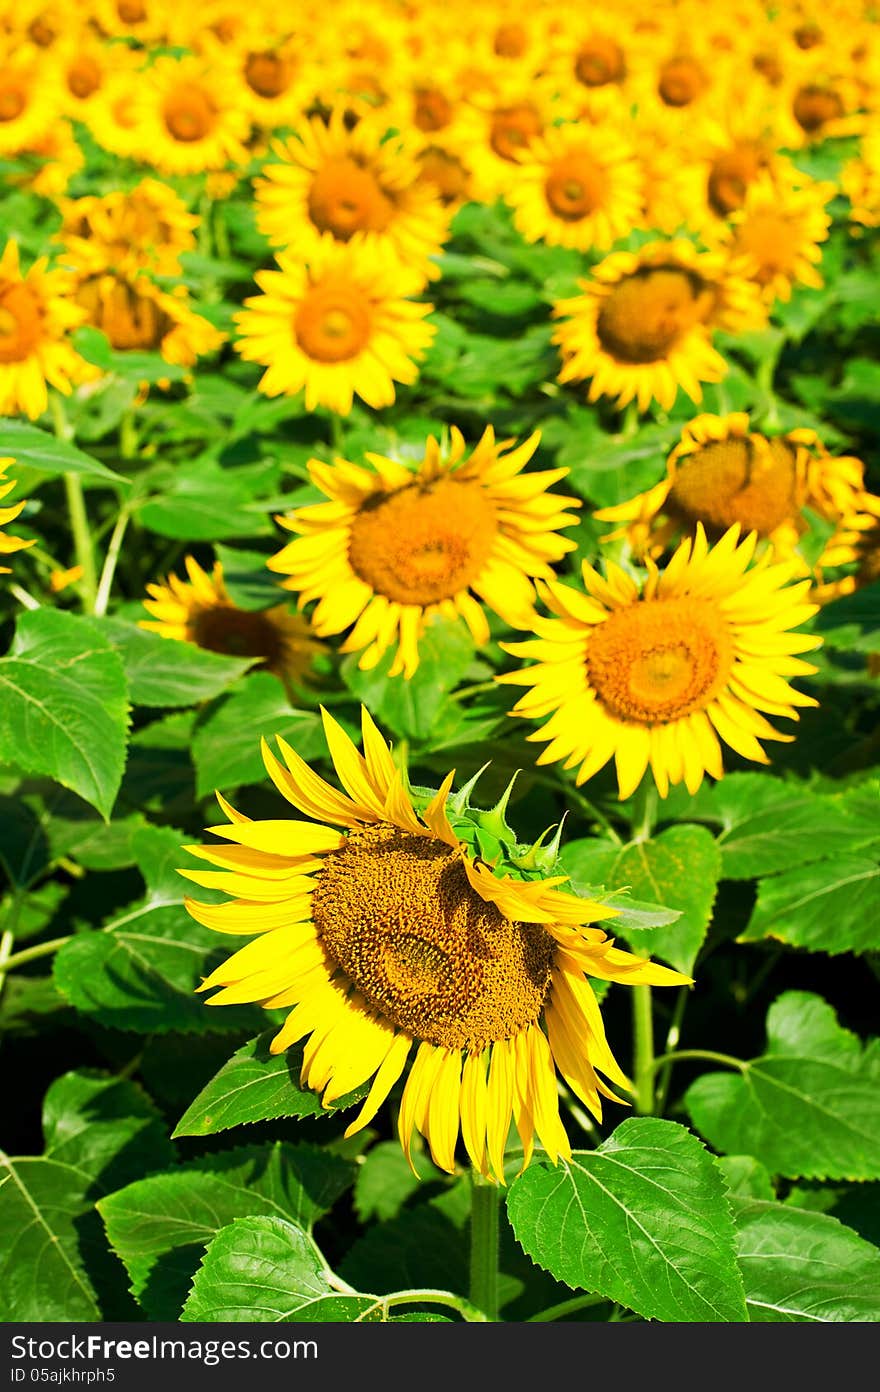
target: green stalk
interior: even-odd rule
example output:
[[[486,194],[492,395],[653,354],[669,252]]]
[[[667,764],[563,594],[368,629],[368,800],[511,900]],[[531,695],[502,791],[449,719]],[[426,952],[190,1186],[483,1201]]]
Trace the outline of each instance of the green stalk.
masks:
[[[94,601],[93,611],[98,617],[106,613],[116,568],[125,534],[131,515],[127,507],[123,507],[120,511],[110,539]]]
[[[82,569],[81,583],[83,598],[83,607],[86,613],[94,612],[97,589],[97,575],[94,554],[80,475],[65,473],[64,482],[75,552],[76,562]]]
[[[78,474],[68,472],[63,475],[77,565],[82,568],[81,584],[83,597],[83,607],[87,613],[93,612],[97,585],[97,574],[92,541],[85,504],[81,479]],[[61,440],[70,441],[74,432],[68,422],[61,397],[54,391],[50,397],[50,409],[56,436]]]
[[[641,1115],[652,1115],[654,1111],[654,1054],[652,996],[651,987],[647,985],[632,986],[633,1025],[634,1033],[634,1104],[636,1112]]]
[[[470,1301],[478,1309],[482,1311],[490,1321],[498,1321],[499,1208],[500,1196],[498,1186],[483,1180],[474,1172],[472,1179],[470,1234]]]
[[[24,949],[7,957],[3,963],[3,973],[8,973],[27,963],[52,954],[59,949],[70,940],[72,935],[68,935]]]

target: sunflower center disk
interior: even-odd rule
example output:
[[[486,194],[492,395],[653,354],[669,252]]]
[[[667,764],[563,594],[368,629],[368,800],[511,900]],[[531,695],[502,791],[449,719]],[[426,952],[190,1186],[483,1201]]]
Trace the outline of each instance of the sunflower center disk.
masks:
[[[277,97],[285,91],[288,85],[288,80],[286,64],[279,56],[270,52],[249,53],[244,69],[246,82],[257,95],[269,99]]]
[[[783,523],[796,518],[805,500],[805,483],[798,479],[793,449],[783,440],[771,440],[767,451],[757,449],[750,440],[734,439],[708,444],[679,463],[667,506],[692,527],[700,520],[712,535],[720,535],[738,521],[745,532],[754,530],[766,537]]]
[[[667,61],[661,68],[658,83],[658,93],[665,104],[674,107],[680,107],[688,105],[698,97],[707,85],[706,73],[695,60],[684,56]]]
[[[280,662],[282,641],[279,631],[264,613],[239,610],[233,606],[217,605],[197,611],[191,619],[192,640],[201,648],[224,654],[243,657],[262,657],[266,666],[272,666]]]
[[[0,121],[11,121],[17,118],[24,110],[27,104],[27,96],[20,87],[10,85],[0,89]]]
[[[320,232],[329,232],[336,240],[347,241],[357,232],[381,232],[387,228],[393,216],[394,208],[391,199],[382,188],[373,173],[350,158],[340,158],[324,165],[314,176],[308,196],[308,211],[311,222]]]
[[[489,557],[497,535],[495,508],[478,483],[442,478],[428,485],[414,484],[366,503],[352,522],[348,559],[356,574],[380,594],[397,603],[423,606],[449,599],[475,582]]]
[[[792,229],[789,223],[771,209],[751,215],[737,230],[736,245],[737,251],[750,254],[758,265],[753,277],[760,285],[768,284],[777,273],[792,274],[795,264],[795,246]]]
[[[797,90],[792,109],[795,119],[804,131],[809,134],[819,131],[827,122],[840,118],[844,112],[843,102],[836,91],[816,85],[809,84]]]
[[[41,335],[41,320],[40,309],[31,292],[23,285],[13,285],[4,292],[0,288],[0,362],[21,361],[28,357],[39,343]]]
[[[510,922],[471,889],[459,853],[438,840],[407,834],[388,824],[352,831],[342,850],[327,859],[313,895],[313,920],[324,948],[369,1002],[386,1019],[417,1038],[445,1048],[479,1050],[492,1041],[510,1038],[538,1019],[550,982],[555,942],[541,927]]]
[[[328,363],[341,362],[355,357],[366,345],[370,338],[371,322],[369,308],[350,287],[318,285],[306,294],[296,312],[294,320],[294,330],[298,344],[304,353],[313,360]]]
[[[599,165],[584,151],[577,151],[558,161],[552,167],[545,182],[545,193],[548,204],[556,215],[565,221],[577,221],[595,211],[602,204],[606,189],[606,179]]]
[[[489,136],[489,142],[492,149],[499,158],[516,163],[517,154],[525,149],[533,138],[541,134],[542,124],[538,111],[529,104],[524,104],[496,111],[492,120]]]
[[[618,718],[647,725],[668,723],[703,709],[726,680],[732,663],[733,649],[726,621],[713,602],[691,599],[644,601],[628,609],[615,612],[591,632],[585,661],[590,682],[606,707]]]
[[[711,166],[707,186],[708,199],[714,211],[721,217],[742,207],[748,187],[757,177],[767,162],[756,146],[743,144],[718,155]]]
[[[114,348],[121,351],[157,349],[164,338],[174,327],[173,321],[148,294],[140,293],[136,286],[108,275],[101,275],[84,280],[77,289],[77,302],[88,311],[90,323],[105,332]]]
[[[582,46],[577,55],[574,66],[575,76],[580,83],[589,87],[598,87],[614,82],[620,82],[625,75],[625,61],[623,51],[612,39],[595,37]]]
[[[93,94],[101,84],[101,71],[97,63],[86,55],[81,55],[70,68],[67,73],[67,85],[72,94],[79,99],[84,99]]]
[[[191,143],[208,137],[216,122],[217,113],[207,94],[198,87],[179,88],[170,95],[164,105],[164,119],[166,127],[173,138],[183,143]]]
[[[642,269],[627,277],[611,290],[598,315],[597,334],[602,345],[619,360],[631,363],[647,363],[663,359],[682,337],[697,324],[705,321],[711,312],[714,298],[712,290],[697,276],[675,266]]]
[[[437,146],[429,146],[418,154],[420,169],[419,180],[434,185],[443,202],[452,202],[465,196],[468,182],[468,173],[461,161],[453,154]]]
[[[524,55],[528,47],[528,36],[526,30],[520,25],[516,23],[501,23],[496,30],[493,44],[494,52],[500,57],[516,58]]]
[[[142,22],[146,19],[146,10],[140,0],[119,0],[116,7],[119,18],[125,23],[132,24]]]
[[[423,88],[416,91],[413,118],[414,123],[419,130],[426,133],[432,133],[443,129],[450,124],[453,116],[452,105],[442,92],[436,89]]]

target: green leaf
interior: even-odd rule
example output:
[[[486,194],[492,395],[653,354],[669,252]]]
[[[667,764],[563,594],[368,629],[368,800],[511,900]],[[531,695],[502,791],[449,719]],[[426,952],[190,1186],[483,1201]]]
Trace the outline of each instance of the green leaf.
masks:
[[[0,1151],[0,1317],[5,1321],[94,1321],[102,1318],[88,1274],[90,1243],[80,1228],[83,1217],[93,1208],[85,1194],[91,1183],[90,1176],[70,1165],[39,1157],[10,1158]]]
[[[233,604],[242,609],[259,611],[282,603],[288,597],[280,588],[278,579],[266,568],[270,553],[266,553],[230,547],[219,543],[215,547],[215,557],[222,564],[224,584]]]
[[[149,383],[184,380],[188,374],[188,369],[179,364],[169,363],[160,354],[133,350],[117,351],[113,349],[106,335],[101,331],[91,326],[83,326],[74,333],[74,341],[77,351],[88,361],[99,367],[104,371],[137,383],[144,382]]]
[[[286,1117],[315,1117],[332,1115],[332,1111],[349,1106],[366,1092],[365,1088],[342,1099],[331,1109],[322,1108],[319,1094],[300,1085],[299,1076],[302,1060],[301,1047],[289,1049],[278,1055],[269,1053],[269,1046],[277,1030],[273,1028],[249,1042],[236,1052],[193,1101],[173,1132],[174,1137],[211,1135],[238,1125]]]
[[[156,481],[160,491],[139,509],[138,519],[144,527],[163,536],[188,542],[271,535],[273,530],[267,505],[259,502],[261,496],[268,498],[274,492],[278,478],[278,466],[272,461],[258,465],[224,468],[207,456],[159,473]]]
[[[128,1270],[132,1292],[152,1319],[177,1319],[205,1244],[236,1217],[259,1214],[288,1218],[307,1228],[329,1208],[354,1179],[354,1166],[310,1146],[296,1147],[277,1143],[267,1147],[250,1147],[200,1159],[176,1172],[149,1176],[99,1201],[98,1206],[110,1242]]]
[[[198,1031],[249,1029],[258,1017],[257,1010],[242,1006],[212,1012],[196,992],[203,978],[229,950],[218,942],[218,935],[194,921],[182,907],[187,885],[175,868],[186,858],[180,846],[184,835],[169,828],[147,827],[133,833],[132,844],[147,883],[147,895],[102,929],[80,933],[64,945],[54,957],[54,978],[61,992],[77,1009],[112,1028],[149,1033],[177,1030]]]
[[[880,1318],[880,1251],[832,1217],[762,1200],[733,1199],[733,1206],[737,1229],[738,1260],[743,1275],[750,1318],[755,1322],[877,1322]]]
[[[740,1197],[773,1200],[775,1195],[771,1178],[765,1167],[751,1156],[727,1156],[718,1158],[718,1164],[730,1193]]]
[[[49,1087],[43,1102],[43,1126],[47,1158],[73,1166],[92,1178],[105,1191],[133,1180],[152,1168],[161,1168],[174,1162],[175,1151],[168,1138],[164,1120],[145,1092],[132,1081],[120,1080],[94,1070],[79,1070],[59,1076]]]
[[[874,858],[841,856],[760,880],[757,901],[747,927],[737,940],[745,942],[771,937],[792,945],[833,955],[845,952],[859,953],[880,949],[880,866]]]
[[[356,654],[346,658],[341,665],[341,675],[350,692],[370,710],[381,726],[401,737],[416,740],[427,740],[450,692],[456,687],[473,660],[474,644],[464,622],[436,616],[419,639],[419,667],[409,680],[400,675],[390,679],[388,673],[395,657],[390,650],[377,667],[369,671],[360,671]]]
[[[222,1230],[210,1244],[180,1318],[185,1322],[356,1322],[381,1319],[382,1304],[376,1297],[357,1294],[340,1295],[330,1283],[331,1274],[308,1234],[294,1224],[272,1217],[240,1218]]]
[[[235,658],[205,650],[192,643],[167,638],[116,618],[103,620],[102,628],[122,659],[132,705],[147,707],[186,707],[215,697],[235,683],[253,663],[253,658]]]
[[[636,952],[661,957],[682,972],[690,974],[706,934],[715,897],[721,861],[714,837],[705,827],[681,824],[665,830],[648,840],[636,841],[623,846],[597,839],[574,841],[563,847],[561,858],[565,870],[576,880],[594,884],[603,883],[611,890],[627,886],[638,899],[680,911],[680,916],[668,926],[645,928],[632,923],[621,924],[620,931]]]
[[[44,607],[21,615],[10,655],[0,660],[0,758],[32,773],[45,774],[77,793],[109,820],[124,768],[128,719],[127,691],[122,664],[97,621]]]
[[[85,453],[69,442],[25,422],[5,418],[0,423],[0,457],[10,455],[15,461],[43,474],[54,476],[70,473],[86,476],[93,476],[116,483],[128,484],[128,480],[108,468],[98,460]]]
[[[699,817],[722,823],[719,839],[723,879],[749,879],[850,852],[878,835],[876,820],[858,819],[839,799],[817,794],[799,784],[787,783],[763,773],[734,773],[700,792],[697,803]]]
[[[385,1220],[395,1217],[409,1198],[416,1193],[424,1182],[443,1178],[426,1154],[413,1154],[414,1173],[399,1143],[395,1140],[375,1144],[362,1159],[355,1182],[354,1203],[359,1219],[365,1223],[374,1218]]]
[[[746,1320],[742,1281],[735,1261],[734,1230],[718,1166],[694,1135],[678,1124],[653,1118],[634,1118],[623,1123],[596,1151],[575,1153],[570,1164],[533,1163],[513,1184],[508,1195],[508,1212],[515,1234],[531,1259],[573,1288],[595,1292],[620,1303],[644,1317],[674,1322],[725,1322]]]
[[[743,1065],[743,1073],[707,1073],[690,1086],[684,1100],[695,1127],[719,1151],[756,1157],[771,1173],[791,1178],[880,1179],[880,1090],[877,1083],[878,1062],[871,1050],[863,1051],[858,1038],[838,1026],[832,1008],[817,996],[793,991],[781,995],[767,1014],[767,1047],[764,1056]]]
[[[226,790],[268,780],[260,750],[261,735],[271,742],[277,734],[286,739],[305,760],[327,753],[321,719],[317,712],[293,709],[281,683],[269,672],[257,672],[243,679],[235,690],[203,714],[198,723],[192,745],[197,774],[197,796],[202,797],[219,787]]]

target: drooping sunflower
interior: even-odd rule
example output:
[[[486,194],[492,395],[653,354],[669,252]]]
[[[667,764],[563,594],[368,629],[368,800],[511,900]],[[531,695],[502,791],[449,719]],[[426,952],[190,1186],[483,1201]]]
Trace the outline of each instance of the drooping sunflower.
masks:
[[[748,760],[770,762],[758,740],[790,741],[794,736],[779,733],[762,713],[797,720],[796,707],[817,703],[790,686],[788,677],[811,674],[816,669],[793,655],[818,647],[821,638],[790,632],[816,612],[816,605],[804,601],[809,581],[788,584],[796,570],[790,562],[771,563],[767,554],[749,569],[758,537],[754,532],[740,542],[740,527],[732,526],[712,549],[700,524],[693,539],[683,540],[663,573],[648,559],[649,575],[641,591],[631,576],[609,562],[604,580],[588,563],[583,563],[584,592],[554,581],[539,586],[553,617],[534,622],[535,638],[503,646],[514,655],[534,660],[536,665],[499,676],[498,681],[529,687],[510,713],[528,718],[550,717],[529,739],[548,743],[537,763],[565,762],[565,768],[578,767],[576,783],[583,783],[614,757],[621,798],[633,793],[649,764],[660,795],[665,797],[671,784],[683,783],[694,794],[706,775],[723,776],[721,741]]]
[[[699,523],[712,541],[718,540],[734,523],[768,541],[778,559],[790,559],[807,527],[806,508],[835,525],[855,510],[864,485],[864,465],[856,457],[832,457],[812,429],[800,429],[770,438],[750,430],[747,413],[733,413],[722,417],[704,413],[689,423],[667,461],[666,477],[652,488],[624,503],[595,512],[596,519],[624,524],[607,537],[607,541],[626,537],[636,555],[657,558],[682,536],[694,536]]]
[[[593,247],[603,250],[640,223],[642,211],[642,175],[634,148],[611,127],[572,124],[549,127],[542,137],[533,140],[521,156],[503,196],[513,209],[515,224],[526,240],[587,250]]]
[[[673,405],[679,386],[695,403],[702,399],[701,382],[718,382],[727,374],[726,362],[710,343],[713,328],[733,330],[759,326],[766,320],[757,287],[742,276],[739,267],[720,254],[699,252],[689,240],[650,243],[637,252],[614,252],[591,271],[591,279],[579,281],[583,294],[556,303],[552,314],[564,320],[553,336],[563,355],[560,382],[590,380],[588,400],[610,395],[620,407],[635,399],[643,412],[654,398],[666,410]]]
[[[479,599],[515,628],[530,628],[534,615],[534,577],[552,578],[551,564],[575,547],[558,529],[574,524],[579,501],[548,491],[568,470],[521,472],[535,452],[540,438],[537,432],[518,447],[511,441],[496,441],[490,426],[467,458],[464,438],[454,426],[447,455],[433,437],[427,439],[424,457],[415,467],[371,453],[366,456],[371,469],[339,459],[332,466],[313,460],[309,467],[312,481],[330,501],[297,510],[281,524],[300,535],[269,561],[269,569],[289,576],[283,587],[299,592],[299,606],[318,600],[311,622],[320,636],[350,631],[341,650],[361,653],[359,667],[369,669],[394,645],[398,648],[389,675],[412,676],[419,664],[418,641],[435,614],[464,619],[477,646],[489,641],[489,627]]]
[[[836,193],[835,184],[800,180],[796,186],[762,178],[750,186],[741,208],[733,213],[718,238],[741,263],[743,272],[759,286],[766,302],[771,305],[774,300],[789,301],[794,284],[820,289],[824,283],[817,268],[822,258],[821,243],[827,239],[832,220],[825,207]]]
[[[3,529],[20,515],[25,506],[25,501],[23,501],[0,508],[0,556],[10,555],[35,544],[35,540],[28,540],[8,534]],[[6,478],[7,468],[14,463],[13,458],[0,458],[0,500],[5,498],[15,489],[15,480]],[[0,566],[0,574],[10,574],[8,567]]]
[[[267,165],[262,178],[256,181],[257,226],[271,242],[299,259],[310,260],[327,235],[340,244],[365,239],[391,251],[401,266],[417,272],[424,279],[438,277],[439,269],[428,258],[439,253],[448,230],[448,214],[430,187],[419,178],[419,168],[413,153],[399,137],[384,138],[384,123],[377,118],[360,120],[351,131],[347,129],[341,111],[334,110],[326,123],[316,116],[300,123],[292,138],[277,147],[280,162]]]
[[[193,366],[198,357],[216,350],[224,341],[224,334],[192,309],[185,286],[176,286],[170,291],[163,290],[146,272],[117,270],[105,262],[103,251],[90,247],[97,257],[97,264],[80,263],[76,271],[76,301],[85,312],[87,323],[103,330],[114,348],[120,351],[156,351],[170,364]],[[79,251],[72,241],[68,254],[73,261]]]
[[[72,281],[64,270],[48,270],[47,258],[39,258],[25,275],[21,274],[17,241],[9,240],[0,259],[0,414],[13,415],[23,412],[35,420],[48,406],[47,384],[68,395],[72,384],[81,379],[87,367],[67,339],[68,331],[82,322],[85,316],[71,297]]]
[[[434,338],[435,327],[424,321],[434,307],[405,297],[420,290],[420,277],[403,275],[393,258],[368,242],[342,246],[327,237],[311,251],[307,264],[291,254],[277,255],[279,270],[258,272],[255,278],[263,293],[246,299],[244,310],[234,317],[240,333],[236,347],[243,358],[267,367],[259,389],[270,396],[304,390],[307,411],[322,405],[343,416],[349,413],[356,395],[376,410],[394,403],[396,383],[410,385],[418,379],[418,362]]]
[[[283,604],[263,610],[245,610],[234,604],[228,593],[220,561],[215,562],[212,572],[208,574],[191,555],[184,558],[188,582],[171,573],[163,583],[152,583],[147,586],[148,598],[142,602],[153,620],[140,620],[140,627],[170,638],[190,642],[204,649],[230,656],[261,658],[259,669],[272,672],[284,681],[298,683],[307,675],[320,646],[306,620]]]
[[[555,1070],[598,1118],[602,1096],[619,1100],[598,1073],[622,1088],[630,1087],[610,1051],[589,976],[632,984],[670,985],[687,982],[680,974],[619,950],[603,930],[589,925],[615,911],[558,889],[565,879],[532,848],[517,847],[499,806],[487,815],[469,807],[461,793],[451,797],[452,773],[430,800],[415,804],[381,734],[363,710],[363,756],[331,716],[324,714],[326,737],[343,792],[323,780],[280,738],[281,763],[263,741],[266,769],[282,796],[307,819],[250,820],[219,798],[229,822],[209,830],[229,843],[187,848],[217,870],[181,872],[200,885],[221,889],[234,898],[217,906],[186,900],[193,918],[223,933],[259,935],[203,981],[209,1005],[254,1002],[291,1011],[270,1048],[276,1054],[305,1038],[301,1078],[329,1106],[370,1082],[369,1094],[345,1135],[355,1134],[372,1119],[402,1075],[414,1044],[417,1048],[400,1103],[398,1132],[408,1157],[414,1130],[426,1137],[437,1166],[452,1173],[459,1130],[470,1161],[478,1173],[504,1183],[504,1154],[511,1125],[515,1125],[528,1164],[536,1136],[552,1161],[571,1156],[559,1111]],[[499,853],[491,864],[484,860],[487,830]],[[482,822],[481,850],[474,846]]]
[[[144,178],[133,189],[64,200],[61,204],[63,220],[59,235],[78,261],[89,260],[89,250],[80,246],[82,242],[91,244],[105,262],[119,272],[144,268],[161,275],[175,276],[180,270],[180,254],[195,248],[194,230],[199,224],[199,217],[190,213],[180,196],[166,184],[156,179]]]

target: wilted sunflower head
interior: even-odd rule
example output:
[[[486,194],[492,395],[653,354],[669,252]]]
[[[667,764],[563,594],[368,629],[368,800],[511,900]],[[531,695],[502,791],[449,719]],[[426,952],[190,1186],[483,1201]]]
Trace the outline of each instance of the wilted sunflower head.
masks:
[[[400,1100],[399,1135],[408,1156],[414,1129],[426,1136],[437,1165],[452,1172],[458,1132],[475,1170],[504,1182],[504,1148],[513,1121],[528,1162],[536,1135],[553,1161],[571,1152],[558,1110],[556,1069],[593,1114],[601,1115],[600,1095],[617,1099],[597,1072],[626,1089],[629,1084],[610,1053],[589,976],[632,983],[676,984],[688,978],[617,949],[603,930],[588,925],[613,915],[615,909],[559,889],[567,877],[557,872],[558,834],[550,844],[519,845],[504,816],[510,789],[489,812],[469,805],[475,780],[453,795],[451,773],[436,792],[414,792],[366,710],[362,711],[363,755],[333,718],[324,712],[326,739],[343,792],[323,780],[280,738],[281,763],[264,742],[266,770],[285,799],[309,820],[250,821],[221,800],[230,822],[210,830],[233,845],[188,848],[219,871],[182,871],[194,882],[237,896],[220,906],[186,901],[191,915],[218,931],[260,935],[209,976],[200,989],[215,991],[208,1004],[254,1001],[291,1010],[271,1048],[277,1053],[304,1038],[302,1081],[322,1092],[325,1107],[371,1082],[366,1099],[347,1136],[369,1123],[400,1077],[414,1045],[417,1052]]]
[[[722,416],[704,414],[689,422],[667,460],[666,477],[651,489],[623,503],[596,512],[596,519],[624,524],[605,538],[610,541],[625,537],[637,555],[656,558],[684,536],[694,537],[699,524],[714,543],[735,523],[768,543],[777,559],[791,559],[802,536],[808,529],[809,512],[836,526],[844,516],[855,511],[863,485],[864,465],[853,457],[833,458],[812,430],[798,429],[771,438],[750,430],[748,414],[740,412]]]
[[[338,459],[331,466],[315,460],[309,464],[312,480],[330,501],[298,510],[281,524],[300,535],[269,561],[270,568],[287,576],[284,587],[299,592],[301,606],[318,600],[311,622],[321,636],[349,631],[342,651],[361,652],[360,667],[375,667],[390,646],[398,649],[389,675],[412,676],[419,664],[418,641],[435,615],[463,618],[478,646],[489,642],[489,627],[479,599],[515,628],[529,627],[534,610],[534,577],[552,575],[551,565],[575,545],[558,533],[577,519],[567,508],[580,506],[578,501],[548,491],[568,470],[522,472],[540,443],[537,432],[521,445],[497,440],[490,426],[468,456],[462,433],[453,427],[447,451],[431,436],[420,461],[405,461],[368,453],[366,467]]]

